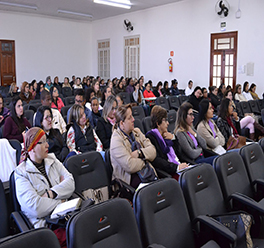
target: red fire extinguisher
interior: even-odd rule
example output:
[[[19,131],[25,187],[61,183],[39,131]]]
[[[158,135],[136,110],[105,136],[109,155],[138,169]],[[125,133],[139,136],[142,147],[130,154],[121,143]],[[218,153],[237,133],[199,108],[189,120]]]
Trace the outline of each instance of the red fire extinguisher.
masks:
[[[172,58],[170,58],[168,59],[169,67],[169,72],[173,72],[173,65]]]

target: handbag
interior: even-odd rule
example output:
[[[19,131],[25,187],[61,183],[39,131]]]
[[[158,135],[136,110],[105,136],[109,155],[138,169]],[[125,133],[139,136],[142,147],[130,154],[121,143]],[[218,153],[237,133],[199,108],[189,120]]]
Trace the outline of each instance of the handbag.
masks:
[[[238,135],[234,137],[232,136],[230,136],[227,142],[227,147],[226,145],[227,149],[226,150],[238,149],[239,148],[244,147],[242,146],[246,145],[246,137]]]
[[[157,178],[157,177],[152,167],[145,161],[145,164],[143,168],[139,171],[137,173],[142,183],[146,183],[151,182],[158,179]]]
[[[91,199],[93,200],[95,204],[97,204],[101,202],[107,201],[109,198],[109,193],[108,188],[109,187],[105,186],[97,189],[88,189],[82,192],[82,196],[83,195],[85,199]]]
[[[250,234],[250,229],[253,221],[252,216],[248,214],[245,212],[233,212],[228,214],[215,216],[210,216],[221,223],[233,232],[237,237],[237,247],[253,248],[253,243]]]

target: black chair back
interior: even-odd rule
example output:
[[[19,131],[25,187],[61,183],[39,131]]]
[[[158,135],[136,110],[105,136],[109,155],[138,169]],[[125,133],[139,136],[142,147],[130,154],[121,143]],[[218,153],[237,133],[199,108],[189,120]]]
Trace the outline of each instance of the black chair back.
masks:
[[[140,248],[142,247],[133,210],[127,200],[119,198],[117,198],[95,205],[94,205],[75,215],[69,220],[66,230],[67,240],[67,248],[81,248],[85,247],[94,248],[103,248],[107,247],[124,248],[122,247],[131,248]]]
[[[144,120],[142,121],[145,132],[146,133],[151,130],[151,118],[152,117],[148,116],[142,119]]]
[[[173,109],[177,111],[180,106],[179,99],[177,96],[169,96],[168,100],[169,102],[170,109]]]
[[[9,219],[7,205],[5,193],[3,185],[1,179],[0,181],[0,204],[1,208],[0,215],[0,224],[1,222],[0,229],[0,238],[1,238],[5,237],[9,235]]]
[[[74,95],[72,93],[72,89],[69,87],[63,87],[62,90],[62,94],[64,98]]]
[[[120,92],[120,94],[124,102],[124,104],[132,103],[131,102],[131,95],[130,97],[131,94],[127,92]]]
[[[261,114],[261,110],[257,100],[252,100],[248,101],[248,102],[250,106],[251,112],[257,115],[260,115]]]
[[[156,105],[159,105],[167,110],[169,110],[170,109],[168,100],[164,97],[158,97],[156,100]]]
[[[24,111],[24,116],[29,122],[32,127],[33,125],[33,117],[35,112],[33,110],[29,109]]]
[[[174,110],[169,110],[168,113],[168,120],[169,124],[168,129],[169,132],[173,133],[173,132],[175,128],[175,124],[177,116],[177,112]]]
[[[75,96],[69,96],[64,98],[65,104],[65,106],[71,105],[75,104]]]
[[[145,113],[143,108],[140,106],[133,106],[132,109],[132,114],[135,119],[137,119],[141,120],[145,117]]]
[[[145,133],[143,125],[140,119],[135,119],[134,122],[134,127],[135,127],[139,128],[142,133]]]

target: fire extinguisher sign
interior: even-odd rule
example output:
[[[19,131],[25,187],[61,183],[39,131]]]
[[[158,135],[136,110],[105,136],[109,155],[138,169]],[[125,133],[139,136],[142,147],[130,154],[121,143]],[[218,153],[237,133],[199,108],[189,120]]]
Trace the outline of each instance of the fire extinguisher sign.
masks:
[[[174,55],[174,51],[170,51],[170,56],[173,57]]]

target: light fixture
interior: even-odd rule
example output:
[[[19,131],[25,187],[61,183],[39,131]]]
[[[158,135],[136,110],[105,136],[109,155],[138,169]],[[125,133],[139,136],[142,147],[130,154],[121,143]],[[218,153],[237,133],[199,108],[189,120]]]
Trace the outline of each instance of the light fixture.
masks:
[[[57,13],[67,14],[79,16],[83,17],[87,17],[92,19],[94,17],[91,15],[83,13],[75,12],[64,10],[59,9],[58,8]]]
[[[94,2],[95,3],[107,5],[117,7],[128,9],[132,8],[131,7],[131,5],[130,1],[126,0],[93,0]]]
[[[27,5],[15,3],[4,2],[0,1],[0,5],[4,5],[14,7],[26,8],[36,10],[38,10],[38,7],[33,5]]]

